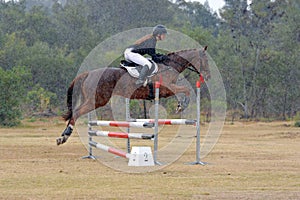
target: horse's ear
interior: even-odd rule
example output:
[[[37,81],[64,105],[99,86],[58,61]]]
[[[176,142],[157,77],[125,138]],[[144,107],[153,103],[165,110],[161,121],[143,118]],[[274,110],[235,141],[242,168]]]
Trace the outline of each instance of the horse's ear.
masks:
[[[204,53],[207,49],[208,47],[209,46],[205,46],[203,50]]]

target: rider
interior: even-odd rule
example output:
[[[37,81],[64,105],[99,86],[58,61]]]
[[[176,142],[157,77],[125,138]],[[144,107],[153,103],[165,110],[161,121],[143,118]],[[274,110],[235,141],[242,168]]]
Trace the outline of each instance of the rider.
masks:
[[[143,84],[145,79],[149,72],[152,66],[152,64],[149,60],[144,57],[145,53],[151,56],[153,61],[158,62],[162,62],[168,58],[164,55],[158,54],[156,54],[156,49],[155,49],[157,40],[158,41],[160,41],[165,39],[167,32],[167,30],[165,26],[161,25],[154,26],[153,33],[149,34],[136,41],[135,43],[127,48],[124,53],[124,56],[127,61],[129,61],[133,62],[142,66],[142,69],[139,76],[138,80],[136,81],[136,85],[138,85]]]

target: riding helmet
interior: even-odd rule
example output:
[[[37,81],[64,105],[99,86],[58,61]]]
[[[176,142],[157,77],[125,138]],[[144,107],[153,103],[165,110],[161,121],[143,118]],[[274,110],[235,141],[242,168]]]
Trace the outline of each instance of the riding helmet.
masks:
[[[155,26],[153,30],[153,34],[154,36],[163,34],[167,34],[167,30],[165,26],[161,25],[156,25],[158,26]]]

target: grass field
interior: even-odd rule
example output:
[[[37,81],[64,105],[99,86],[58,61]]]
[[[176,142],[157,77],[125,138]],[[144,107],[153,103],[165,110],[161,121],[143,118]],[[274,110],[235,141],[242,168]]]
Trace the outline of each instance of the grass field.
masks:
[[[56,119],[31,122],[24,121],[24,127],[8,129],[0,128],[0,199],[145,199],[276,199],[300,199],[300,128],[293,127],[291,122],[274,122],[270,123],[252,122],[237,122],[233,125],[225,124],[222,134],[212,152],[202,160],[210,164],[203,166],[197,165],[193,166],[183,164],[195,160],[195,143],[174,163],[157,171],[146,173],[126,173],[109,168],[97,161],[81,159],[81,156],[87,155],[87,151],[76,132],[72,136],[67,143],[61,146],[56,146],[55,139],[64,130],[64,124]],[[171,132],[174,127],[170,127],[167,131]]]

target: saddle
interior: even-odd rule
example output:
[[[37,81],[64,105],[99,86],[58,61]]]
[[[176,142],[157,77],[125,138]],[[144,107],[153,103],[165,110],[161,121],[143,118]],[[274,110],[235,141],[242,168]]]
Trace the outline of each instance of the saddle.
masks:
[[[120,65],[123,69],[124,67],[130,75],[131,76],[135,78],[138,78],[141,70],[142,68],[142,66],[135,63],[124,60],[121,60]],[[148,59],[152,64],[152,66],[149,73],[147,77],[151,77],[155,75],[156,72],[157,74],[158,68],[158,67],[156,63],[153,60],[149,59]]]

